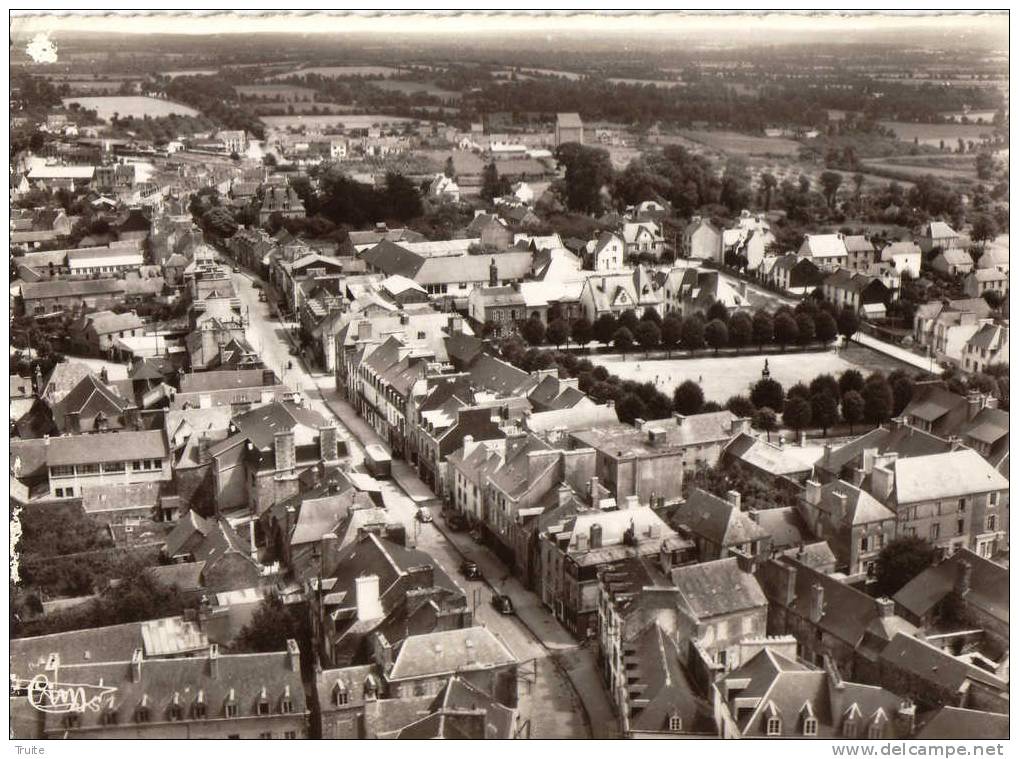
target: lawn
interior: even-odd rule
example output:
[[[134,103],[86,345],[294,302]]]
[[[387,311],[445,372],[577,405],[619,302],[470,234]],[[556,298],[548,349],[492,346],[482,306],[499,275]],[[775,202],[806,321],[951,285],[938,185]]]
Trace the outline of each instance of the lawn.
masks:
[[[282,101],[286,102],[300,100],[313,100],[316,93],[314,89],[290,85],[242,85],[233,87],[239,96],[244,97]]]
[[[200,115],[198,111],[185,105],[162,99],[140,96],[101,96],[93,97],[84,96],[63,98],[64,107],[77,102],[83,109],[96,111],[100,119],[109,120],[115,113],[122,117],[129,116],[139,118],[149,117],[153,118],[164,117],[173,114],[192,116]]]
[[[915,137],[922,144],[938,146],[943,140],[947,147],[955,148],[959,138],[979,142],[993,134],[994,127],[989,125],[963,124],[933,124],[887,121],[880,121],[880,126],[893,130],[899,139],[908,142],[913,142]]]
[[[408,118],[391,116],[382,114],[338,114],[334,115],[305,115],[265,116],[260,119],[268,126],[277,129],[283,129],[289,126],[298,127],[302,126],[311,127],[333,127],[342,125],[345,129],[361,129],[368,128],[374,125],[399,124],[416,120]]]
[[[384,80],[372,80],[368,83],[383,90],[401,92],[409,96],[419,93],[423,93],[443,99],[453,99],[461,97],[461,93],[440,88],[435,83],[386,79]]]
[[[315,74],[325,77],[337,78],[350,77],[383,77],[401,72],[399,68],[387,66],[326,66],[304,68],[276,75],[274,79],[286,78],[292,76],[302,76],[310,74]]]
[[[830,373],[836,376],[849,369],[856,369],[865,375],[877,369],[888,371],[900,367],[899,363],[861,346],[853,345],[845,350],[814,353],[779,354],[683,359],[644,359],[642,353],[635,351],[624,357],[617,354],[593,355],[589,357],[594,364],[601,365],[622,379],[654,382],[657,388],[671,397],[676,387],[688,379],[700,383],[706,400],[723,404],[733,395],[748,394],[751,386],[760,379],[766,357],[771,376],[787,389],[798,382],[808,383],[819,374]]]
[[[765,155],[774,154],[796,156],[803,147],[798,141],[781,138],[771,138],[749,135],[728,131],[716,131],[682,130],[680,134],[689,139],[725,153],[741,155]]]

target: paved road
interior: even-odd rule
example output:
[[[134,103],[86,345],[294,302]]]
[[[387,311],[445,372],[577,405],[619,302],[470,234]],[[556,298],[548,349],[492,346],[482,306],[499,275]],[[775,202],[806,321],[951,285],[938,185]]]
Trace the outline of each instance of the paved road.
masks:
[[[594,735],[605,735],[605,721],[615,724],[599,681],[588,649],[582,649],[540,604],[537,598],[515,584],[504,591],[511,595],[519,608],[518,616],[502,616],[491,607],[492,589],[487,583],[467,581],[458,574],[465,549],[447,539],[436,524],[422,524],[415,517],[420,501],[435,497],[404,462],[393,461],[400,473],[399,480],[382,480],[383,496],[389,513],[405,525],[419,548],[430,554],[440,567],[464,588],[469,602],[476,605],[476,619],[497,634],[521,661],[520,704],[521,725],[527,725],[533,738],[584,738],[592,736],[584,709],[573,684],[578,678],[591,693],[601,692],[604,708],[598,713],[601,723]],[[364,445],[382,441],[337,393],[332,375],[313,375],[290,351],[286,326],[271,318],[268,305],[259,300],[252,276],[234,273],[233,278],[237,294],[249,315],[248,337],[268,367],[276,370],[286,384],[303,392],[311,407],[340,423],[339,432],[347,442],[353,464],[362,462]],[[470,552],[490,578],[497,579],[508,573],[485,549]],[[571,666],[578,674],[571,678],[566,673]],[[532,626],[543,632],[538,637],[532,631]]]
[[[921,356],[900,347],[881,340],[862,332],[858,332],[852,337],[853,341],[871,349],[889,356],[923,371],[938,375],[942,374],[944,370],[936,361],[932,361],[930,357]]]

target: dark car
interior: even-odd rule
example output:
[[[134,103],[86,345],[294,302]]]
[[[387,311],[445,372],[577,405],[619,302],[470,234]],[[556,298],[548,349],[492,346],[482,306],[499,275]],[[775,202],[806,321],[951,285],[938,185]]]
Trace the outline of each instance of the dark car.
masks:
[[[466,529],[467,525],[465,519],[461,516],[457,514],[450,514],[445,517],[445,522],[450,530],[456,532],[460,532]]]
[[[511,615],[515,613],[514,606],[512,600],[508,595],[497,594],[492,596],[491,602],[493,607],[501,614],[506,615]]]
[[[465,559],[460,566],[460,573],[466,578],[470,580],[482,580],[482,574],[476,562]]]

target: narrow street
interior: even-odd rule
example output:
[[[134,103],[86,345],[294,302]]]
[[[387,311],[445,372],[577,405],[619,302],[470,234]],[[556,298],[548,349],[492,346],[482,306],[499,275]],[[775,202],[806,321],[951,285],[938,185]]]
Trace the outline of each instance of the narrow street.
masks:
[[[525,725],[524,734],[542,738],[614,737],[616,721],[598,673],[594,652],[590,645],[580,646],[533,594],[524,588],[489,550],[475,543],[466,533],[445,533],[437,513],[435,522],[426,525],[415,518],[419,503],[435,497],[406,462],[393,460],[394,479],[382,480],[382,489],[388,512],[405,525],[416,546],[430,554],[439,566],[464,589],[478,621],[496,633],[521,661],[519,687],[521,725]],[[272,318],[268,304],[259,300],[255,283],[264,284],[245,273],[232,274],[235,288],[249,319],[248,338],[268,367],[275,370],[285,384],[302,392],[311,408],[338,421],[340,435],[347,443],[352,464],[361,463],[365,444],[384,443],[337,392],[332,374],[312,374],[303,362],[290,353],[291,345],[287,331],[292,327]],[[458,569],[465,555],[478,563],[486,582],[470,582],[461,576]],[[502,615],[492,607],[493,587],[512,598],[517,615]]]

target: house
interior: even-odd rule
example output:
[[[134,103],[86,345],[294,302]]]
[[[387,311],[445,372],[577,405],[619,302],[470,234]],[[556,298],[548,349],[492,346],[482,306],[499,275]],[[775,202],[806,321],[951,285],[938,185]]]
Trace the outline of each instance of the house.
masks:
[[[632,257],[647,254],[659,259],[664,251],[665,243],[661,228],[655,221],[643,221],[641,222],[625,222],[622,227],[621,235],[625,243],[627,256]]]
[[[785,441],[780,437],[772,442],[743,430],[723,449],[721,459],[724,465],[737,464],[746,472],[762,482],[789,492],[795,492],[808,478],[823,449],[818,445],[809,443],[803,437],[797,442]]]
[[[669,514],[669,523],[682,534],[690,536],[696,545],[700,560],[707,562],[728,559],[733,549],[747,556],[753,557],[766,554],[768,549],[768,535],[754,520],[751,515],[741,510],[741,495],[735,491],[730,491],[726,500],[698,488],[693,488],[685,501]]]
[[[25,282],[20,285],[21,304],[24,314],[38,317],[83,309],[92,310],[110,308],[123,302],[125,287],[123,280],[113,279],[96,279],[94,280],[54,280],[34,282]]]
[[[929,353],[940,361],[949,361],[961,367],[963,347],[968,339],[974,335],[981,325],[989,320],[991,313],[990,305],[982,298],[925,303],[919,306],[914,316],[913,334],[914,340],[919,346],[927,348]]]
[[[913,737],[916,726],[916,707],[891,690],[845,680],[833,669],[812,669],[797,659],[795,650],[789,651],[780,640],[766,639],[752,646],[758,650],[740,667],[728,673],[715,684],[721,713],[718,718],[723,727],[721,737],[759,739],[825,739],[829,740],[886,739],[903,739]]]
[[[881,264],[890,266],[897,276],[905,274],[914,279],[920,276],[922,257],[922,251],[915,243],[908,241],[890,243],[880,250],[880,260]]]
[[[46,454],[50,495],[57,498],[69,498],[80,496],[83,488],[101,485],[167,481],[171,479],[171,454],[164,430],[126,430],[118,432],[65,436],[48,439]]]
[[[460,189],[458,184],[451,178],[442,173],[436,175],[429,186],[428,193],[428,197],[440,203],[460,203]]]
[[[948,276],[966,275],[973,271],[974,263],[970,253],[960,248],[948,248],[939,250],[937,254],[930,262],[930,267]]]
[[[937,247],[943,251],[959,247],[960,237],[948,224],[942,221],[930,221],[923,226],[917,240],[919,246],[925,255],[929,253]]]
[[[244,154],[247,150],[247,133],[243,130],[222,130],[216,134],[216,139],[222,143],[226,152],[231,153]]]
[[[980,297],[989,292],[997,293],[1002,296],[1008,295],[1009,287],[1008,274],[1003,272],[996,268],[992,269],[977,268],[969,273],[963,281],[963,289],[967,296],[974,298]]]
[[[650,507],[633,505],[621,509],[606,511],[597,508],[566,516],[563,520],[548,526],[539,537],[540,566],[541,570],[539,593],[542,601],[573,634],[582,639],[596,636],[599,617],[599,571],[610,563],[637,557],[657,557],[663,549],[667,552],[682,551],[689,543],[681,539]]]
[[[580,295],[580,303],[588,319],[593,323],[604,313],[617,315],[627,310],[633,310],[640,314],[650,307],[661,315],[663,310],[663,298],[652,272],[641,264],[630,273],[593,275],[586,279]]]
[[[696,258],[721,263],[722,232],[708,219],[696,215],[691,218],[690,223],[684,227],[682,238],[682,251],[684,256],[688,258]]]
[[[233,419],[230,426],[230,437],[209,447],[208,452],[212,462],[214,491],[218,508],[224,511],[241,507],[249,509],[252,515],[258,516],[274,503],[296,494],[298,490],[297,475],[318,464],[328,465],[337,462],[346,450],[338,435],[337,427],[315,411],[295,404],[274,401],[267,405],[255,408]]]
[[[174,658],[145,658],[140,647],[120,661],[62,664],[58,655],[53,662],[53,677],[58,666],[61,678],[69,678],[92,694],[100,694],[96,708],[75,712],[49,712],[42,717],[38,738],[162,738],[166,739],[283,738],[297,739],[308,738],[310,713],[301,677],[300,654],[295,640],[288,640],[285,653],[221,654],[216,644],[210,645],[205,656]]]
[[[901,459],[892,454],[884,460],[876,458],[867,488],[873,496],[897,513],[897,535],[910,535],[927,539],[944,553],[949,555],[960,548],[969,548],[981,556],[990,557],[1007,542],[1008,520],[1008,480],[974,450],[960,448],[949,452]]]
[[[847,269],[839,268],[824,279],[821,288],[824,298],[840,308],[850,308],[870,318],[882,318],[891,299],[891,291],[879,278],[851,272]]]
[[[52,405],[52,416],[54,425],[60,434],[75,434],[110,431],[132,426],[138,421],[137,410],[133,401],[122,396],[95,375],[90,373],[83,378],[68,394]]]
[[[81,352],[94,356],[107,356],[111,354],[118,338],[141,336],[145,331],[145,322],[133,311],[118,314],[111,311],[98,311],[81,316],[71,325],[70,334],[72,342]]]
[[[587,243],[587,267],[597,272],[604,271],[618,271],[624,267],[626,260],[626,244],[623,238],[617,234],[605,231],[598,238]]]
[[[966,342],[963,348],[961,366],[965,372],[975,374],[982,373],[992,366],[1009,365],[1009,332],[1007,324],[984,323]]]
[[[849,255],[842,232],[829,234],[807,234],[797,253],[798,256],[812,259],[819,269],[829,271],[834,271],[848,266]]]
[[[823,284],[825,275],[813,260],[809,258],[802,258],[792,253],[776,258],[767,280],[788,293],[800,295],[806,295],[811,293]]]
[[[199,573],[201,588],[207,592],[218,593],[255,588],[261,589],[263,583],[261,568],[258,563],[253,545],[245,541],[224,518],[204,518],[191,509],[182,515],[173,530],[166,538],[162,551],[164,559],[178,565],[200,565]]]
[[[848,255],[846,267],[855,272],[869,272],[872,266],[878,262],[878,254],[874,244],[863,235],[846,235],[843,239]]]
[[[576,143],[583,144],[584,140],[583,131],[583,123],[578,113],[557,113],[556,118],[554,137],[554,145],[557,149],[560,145],[567,143]]]
[[[1009,584],[1008,569],[963,547],[941,562],[927,568],[907,583],[893,597],[899,614],[912,623],[927,630],[941,629],[945,627],[980,628],[999,656],[1009,649]]]
[[[118,241],[143,241],[148,239],[151,231],[152,223],[147,212],[141,208],[135,207],[126,211],[117,221],[115,225]]]
[[[1009,250],[1007,245],[1000,245],[992,242],[984,251],[978,260],[976,265],[978,269],[995,269],[1008,276],[1009,270]]]
[[[273,177],[265,186],[262,204],[259,210],[259,226],[265,226],[276,213],[284,219],[295,218],[303,218],[306,214],[304,203],[286,179]]]
[[[895,538],[897,518],[895,513],[862,489],[842,480],[836,480],[823,485],[810,479],[798,504],[799,511],[815,535],[827,541],[837,558],[837,568],[850,578],[870,578],[874,576],[878,557],[882,549]]]
[[[518,202],[524,205],[530,205],[534,202],[535,196],[534,190],[527,182],[518,182],[513,184],[511,189],[512,197]]]

